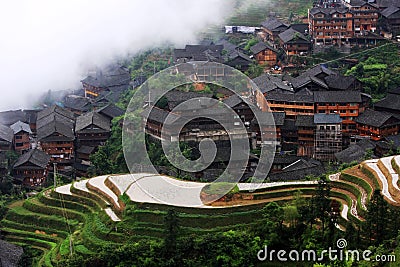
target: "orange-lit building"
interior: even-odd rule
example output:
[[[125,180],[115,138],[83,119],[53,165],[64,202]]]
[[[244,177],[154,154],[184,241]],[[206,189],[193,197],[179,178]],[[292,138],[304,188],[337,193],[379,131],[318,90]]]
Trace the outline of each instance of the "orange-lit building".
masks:
[[[318,91],[314,92],[315,114],[339,114],[342,120],[342,129],[343,133],[356,133],[356,124],[354,120],[356,118],[365,110],[360,92],[354,91]]]
[[[309,26],[310,34],[314,41],[314,44],[339,44],[343,43],[348,42],[348,38],[352,38],[354,36],[353,25],[353,14],[346,8],[324,8],[316,7],[309,10],[308,14],[309,20]]]
[[[285,112],[287,118],[291,119],[295,119],[296,115],[310,115],[314,114],[314,102],[313,95],[298,93],[287,93],[267,92],[266,97],[270,110],[274,112]]]
[[[253,57],[257,62],[257,63],[261,65],[265,65],[271,67],[276,65],[277,61],[277,55],[278,51],[266,43],[260,42],[250,48],[251,51],[253,55]]]
[[[386,112],[376,111],[368,109],[363,113],[355,120],[357,124],[357,130],[358,134],[362,137],[366,137],[376,141],[380,140],[385,137],[391,135],[395,135],[399,133],[400,119],[394,115]]]
[[[355,35],[362,35],[364,31],[371,32],[375,32],[377,29],[378,20],[379,16],[379,7],[374,4],[367,1],[359,0],[347,0],[343,3],[348,7],[350,11],[353,15],[353,19],[354,31]]]
[[[340,3],[330,7],[325,6],[321,7],[315,7],[309,10],[308,14],[310,34],[315,44],[348,44],[352,42],[352,38],[359,38],[363,39],[363,36],[366,36],[368,32],[375,32],[377,29],[379,14],[379,9],[375,4],[360,0],[345,0],[342,5]],[[379,39],[379,35],[375,37]]]

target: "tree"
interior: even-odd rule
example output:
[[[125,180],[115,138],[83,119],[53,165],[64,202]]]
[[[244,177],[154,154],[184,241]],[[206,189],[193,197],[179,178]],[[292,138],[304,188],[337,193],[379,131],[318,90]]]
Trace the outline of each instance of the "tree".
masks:
[[[263,74],[264,70],[264,68],[262,66],[255,63],[254,63],[250,65],[248,69],[245,73],[248,76],[253,79]]]
[[[314,217],[315,219],[319,219],[321,222],[322,227],[321,228],[321,232],[324,233],[326,224],[329,219],[329,214],[331,210],[330,190],[331,190],[329,183],[326,178],[325,175],[324,175],[319,178],[318,184],[315,195],[312,198],[312,204],[314,213]]]
[[[367,213],[365,217],[364,228],[364,233],[368,238],[370,244],[374,244],[378,245],[382,243],[386,238],[387,232],[389,209],[388,203],[385,201],[379,189],[376,189],[373,194],[371,199],[367,206]]]
[[[180,230],[178,216],[175,210],[171,209],[169,209],[164,219],[165,229],[164,250],[166,256],[169,257],[174,255],[176,251],[177,245],[177,240],[179,233],[179,228]]]

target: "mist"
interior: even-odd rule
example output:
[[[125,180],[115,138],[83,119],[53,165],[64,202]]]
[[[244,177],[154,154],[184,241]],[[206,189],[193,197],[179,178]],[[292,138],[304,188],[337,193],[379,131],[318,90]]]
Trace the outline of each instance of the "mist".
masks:
[[[116,58],[167,43],[177,46],[183,46],[188,43],[196,42],[196,33],[211,25],[220,24],[232,11],[235,1],[231,0],[200,0],[196,1],[180,0],[71,0],[60,1],[47,0],[23,1],[5,1],[0,11],[0,87],[1,91],[0,104],[0,111],[23,108],[32,108],[39,96],[50,90],[76,89],[80,88],[80,81],[85,75],[90,66],[101,66]]]

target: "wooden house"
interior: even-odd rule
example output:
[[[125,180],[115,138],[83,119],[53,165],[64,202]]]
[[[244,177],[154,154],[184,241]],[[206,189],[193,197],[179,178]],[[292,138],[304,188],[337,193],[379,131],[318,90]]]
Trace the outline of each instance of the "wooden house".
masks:
[[[250,50],[252,53],[252,57],[256,60],[258,64],[263,65],[270,67],[276,66],[277,62],[277,57],[278,51],[269,45],[263,42],[259,42],[250,48]]]
[[[37,136],[39,145],[43,151],[47,154],[51,156],[51,163],[57,163],[58,168],[61,170],[65,169],[67,166],[71,166],[73,161],[74,155],[74,139],[75,141],[74,129],[69,125],[59,120],[55,120],[43,126],[37,130]]]
[[[355,120],[357,124],[357,131],[360,136],[369,138],[376,141],[380,140],[385,137],[391,135],[396,135],[399,133],[400,119],[396,116],[393,115],[393,114],[381,111],[376,111],[369,109],[367,109]]]
[[[45,181],[47,177],[49,171],[50,165],[50,159],[51,157],[44,152],[36,149],[33,149],[19,157],[19,158],[13,167],[13,176],[16,180],[25,185],[32,186],[38,186],[42,185]]]
[[[95,110],[98,113],[106,117],[111,121],[116,117],[117,117],[121,116],[125,114],[124,110],[123,110],[120,108],[111,103]]]
[[[392,36],[396,36],[400,34],[400,3],[398,7],[394,6],[392,6],[388,7],[381,12],[382,22],[384,30],[392,34]]]
[[[28,151],[31,147],[30,142],[30,138],[32,134],[29,124],[24,123],[20,121],[19,121],[10,126],[10,127],[13,131],[14,136],[13,141],[14,150],[19,153],[22,154]]]
[[[266,97],[270,110],[274,112],[286,112],[286,118],[291,119],[295,119],[297,115],[314,115],[314,98],[312,93],[304,93],[300,92],[296,93],[267,92]]]
[[[314,91],[315,114],[338,114],[342,120],[342,129],[343,133],[356,134],[356,126],[355,119],[366,109],[362,104],[362,94],[357,91]]]
[[[253,62],[253,61],[251,58],[244,54],[238,51],[234,51],[234,52],[227,54],[225,64],[226,64],[243,72],[246,71]]]
[[[261,24],[261,28],[263,33],[266,40],[275,41],[280,33],[288,29],[289,27],[290,26],[282,22],[276,18],[269,18]]]
[[[130,74],[128,70],[122,67],[118,66],[111,66],[104,70],[98,70],[93,74],[88,75],[85,79],[81,80],[83,87],[85,91],[85,97],[95,98],[99,96],[102,92],[107,91],[122,91],[127,89],[129,85],[130,81]]]
[[[100,145],[104,145],[110,135],[111,130],[110,121],[108,118],[96,112],[90,112],[80,116],[76,119],[76,123],[75,130],[77,141],[79,147],[84,146],[89,146],[96,147]]]
[[[353,15],[352,20],[353,18],[354,35],[363,35],[364,32],[375,32],[377,29],[379,14],[379,7],[375,4],[368,1],[358,0],[349,0],[344,2],[345,4]]]
[[[286,56],[291,57],[289,56],[296,55],[307,55],[311,50],[311,43],[305,35],[291,28],[290,28],[285,31],[281,33],[278,35],[280,42],[281,46],[284,49]]]
[[[47,108],[41,111],[37,114],[37,121],[36,125],[37,129],[42,127],[50,123],[55,121],[60,122],[72,128],[73,128],[75,121],[75,114],[57,105],[53,105],[53,106]]]

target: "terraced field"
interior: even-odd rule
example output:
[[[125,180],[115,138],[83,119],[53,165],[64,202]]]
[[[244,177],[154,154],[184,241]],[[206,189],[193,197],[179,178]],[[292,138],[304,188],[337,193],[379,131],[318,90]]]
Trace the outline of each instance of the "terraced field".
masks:
[[[262,219],[261,208],[268,202],[284,202],[292,200],[299,190],[303,197],[311,197],[315,192],[317,181],[287,182],[256,184],[238,184],[240,195],[244,197],[239,201],[235,201],[206,204],[202,202],[201,193],[206,184],[182,181],[165,176],[142,173],[131,175],[106,175],[58,187],[54,190],[50,188],[23,202],[13,203],[4,220],[1,221],[1,227],[7,241],[17,244],[26,244],[41,253],[36,260],[37,266],[54,266],[57,261],[72,252],[84,255],[94,253],[102,246],[111,245],[118,245],[124,242],[145,239],[159,239],[164,237],[163,219],[168,210],[173,207],[179,214],[181,227],[184,233],[194,233],[199,234],[232,229],[246,228]],[[369,200],[374,190],[380,188],[385,199],[392,205],[399,205],[400,201],[399,179],[400,163],[400,156],[366,161],[357,166],[329,176],[331,183],[331,197],[341,203],[341,218],[337,226],[342,231],[347,220],[355,222],[363,220]]]

